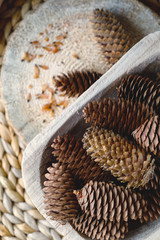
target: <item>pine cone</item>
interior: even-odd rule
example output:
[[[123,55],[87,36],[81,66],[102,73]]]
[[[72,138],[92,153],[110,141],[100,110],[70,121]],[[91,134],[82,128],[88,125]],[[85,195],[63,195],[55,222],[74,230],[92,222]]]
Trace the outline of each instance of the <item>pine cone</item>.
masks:
[[[114,98],[113,101],[109,98],[105,98],[102,102],[102,100],[90,102],[88,104],[83,110],[86,123],[91,123],[95,126],[102,127],[115,132],[119,133],[124,136],[129,136],[132,132],[135,129],[143,123],[147,119],[150,114],[151,111],[144,106],[146,105],[127,100],[126,102],[124,99],[118,99],[118,103]]]
[[[76,71],[74,72],[69,72],[68,74],[64,74],[57,76],[57,78],[55,81],[55,85],[57,89],[61,92],[65,92],[65,94],[69,96],[69,97],[77,95],[79,96],[80,95],[85,91],[95,82],[101,77],[101,74],[97,73],[93,71]]]
[[[157,116],[152,116],[151,118],[146,120],[144,124],[143,124],[139,127],[133,132],[133,136],[134,138],[137,142],[139,144],[148,151],[148,150],[159,157],[160,157],[160,139],[160,118]]]
[[[155,190],[145,192],[145,196],[144,194],[146,201],[147,199],[148,211],[144,213],[142,217],[144,218],[140,219],[141,222],[145,221],[149,221],[153,222],[154,220],[158,220],[158,219],[160,215],[160,190],[159,189]]]
[[[154,159],[150,154],[145,152],[145,150],[140,148],[136,146],[131,142],[117,134],[114,134],[113,131],[108,131],[104,129],[100,129],[97,127],[88,129],[84,135],[83,141],[83,145],[87,152],[91,157],[93,159],[100,164],[103,169],[111,172],[113,176],[119,178],[117,179],[123,182],[128,182],[127,188],[133,187],[135,188],[140,186],[144,186],[153,176],[155,166],[154,163]]]
[[[47,179],[48,180],[44,182],[44,189],[43,187],[45,201],[44,199],[45,207],[46,211],[47,209],[47,215],[51,217],[52,220],[64,221],[68,220],[69,221],[71,220],[78,215],[79,209],[79,205],[77,201],[76,197],[73,191],[76,187],[72,176],[66,165],[62,165],[59,163],[54,163],[56,164],[52,164],[52,167],[47,168],[48,172],[48,173],[44,174]]]
[[[107,61],[107,64],[111,64],[112,65],[118,61],[128,50],[132,47],[131,38],[128,33],[126,33],[121,23],[116,18],[114,15],[106,10],[100,9],[102,10],[96,9],[95,9],[92,16],[91,15],[91,20],[94,34],[97,41],[101,47],[103,53]]]
[[[115,184],[95,181],[91,181],[85,185],[82,189],[76,192],[77,198],[83,212],[88,213],[93,217],[94,217],[98,220],[102,219],[109,222],[120,222],[124,221],[128,222],[129,219],[137,220],[142,218],[144,214],[147,210],[147,202],[144,197],[141,193],[137,193],[133,190],[129,189],[126,189],[122,186],[116,186]]]
[[[76,217],[73,221],[74,228],[78,231],[87,235],[89,238],[99,240],[117,240],[120,238],[124,238],[126,233],[128,232],[128,223],[126,222],[115,222],[105,221],[102,219],[98,221],[95,217],[93,217],[90,215],[83,212],[81,213],[80,213],[78,217]]]
[[[140,188],[142,187],[138,188],[141,190],[147,190],[147,191],[152,189],[157,190],[160,188],[160,170],[156,167],[158,166],[155,166],[154,175],[152,179],[147,183],[143,186],[145,187]]]
[[[158,115],[159,115],[160,107],[160,97],[159,99],[160,93],[160,83],[149,79],[150,78],[140,76],[138,75],[130,75],[122,79],[121,83],[118,89],[118,96],[121,98],[127,99],[134,102],[137,101],[141,103],[144,103],[149,110],[152,108],[154,112]]]
[[[71,171],[74,177],[76,182],[79,187],[81,187],[87,182],[90,180],[108,181],[110,178],[110,174],[103,171],[97,163],[92,160],[90,156],[88,156],[85,149],[83,149],[83,144],[80,138],[77,142],[73,136],[72,135],[71,139],[67,133],[64,138],[59,136],[55,139],[54,138],[52,146],[53,150],[53,155],[58,158],[57,159],[58,161],[62,163],[66,163],[68,167]]]

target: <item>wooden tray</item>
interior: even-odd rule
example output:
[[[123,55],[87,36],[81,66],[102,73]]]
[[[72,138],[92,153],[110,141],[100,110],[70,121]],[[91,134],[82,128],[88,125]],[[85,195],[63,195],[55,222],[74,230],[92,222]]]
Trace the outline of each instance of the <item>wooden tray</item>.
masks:
[[[123,23],[132,36],[137,41],[151,32],[159,30],[159,17],[142,4],[134,0],[125,0],[121,1],[117,0],[102,0],[98,1],[94,0],[49,0],[32,13],[28,13],[26,17],[22,21],[9,39],[4,58],[1,76],[2,82],[2,92],[9,121],[19,135],[21,135],[26,143],[27,143],[51,122],[53,119],[48,113],[44,113],[41,109],[45,100],[37,100],[35,94],[41,92],[42,83],[46,83],[52,86],[52,76],[72,70],[93,69],[102,73],[106,72],[108,68],[102,58],[98,47],[94,39],[89,20],[89,17],[93,9],[103,7],[114,13]],[[68,30],[68,35],[60,51],[56,54],[52,54],[45,52],[45,57],[40,59],[35,59],[29,63],[25,62],[21,62],[21,55],[26,51],[36,54],[42,53],[38,48],[34,50],[29,42],[40,39],[40,32],[44,33],[47,28],[50,40],[54,41],[56,36]],[[40,79],[34,79],[34,64],[40,64],[49,66],[49,70],[41,70]],[[26,97],[30,90],[32,95],[31,101],[27,104]],[[78,54],[79,60],[73,57],[74,54]],[[53,24],[52,30],[48,28],[49,24]],[[28,87],[32,83],[33,89],[29,90]],[[59,112],[57,112],[54,117],[58,116]]]
[[[68,132],[73,132],[77,135],[81,135],[86,126],[83,121],[82,112],[83,107],[91,100],[110,96],[112,97],[116,95],[116,87],[118,86],[120,77],[124,76],[131,73],[140,73],[149,69],[152,72],[160,70],[160,32],[156,32],[149,35],[143,39],[131,49],[107,72],[83,94],[75,101],[73,105],[67,108],[62,114],[62,115],[53,122],[41,133],[30,142],[24,154],[22,165],[22,172],[26,190],[37,208],[46,219],[63,235],[65,240],[73,239],[76,240],[84,239],[68,224],[62,226],[62,225],[54,221],[51,221],[44,210],[42,186],[45,172],[50,163],[51,155],[52,150],[50,146],[53,138],[57,137],[59,135],[63,135]],[[152,223],[145,224],[129,234],[126,240],[159,240],[160,230],[160,219]]]

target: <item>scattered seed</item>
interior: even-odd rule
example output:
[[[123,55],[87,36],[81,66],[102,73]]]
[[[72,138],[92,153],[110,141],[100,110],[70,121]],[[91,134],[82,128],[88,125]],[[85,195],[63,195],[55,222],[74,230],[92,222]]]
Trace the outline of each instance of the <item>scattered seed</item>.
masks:
[[[31,99],[31,93],[28,93],[26,98],[27,100],[28,103]]]
[[[60,41],[56,41],[52,43],[55,45],[53,46],[62,45],[64,44]]]
[[[44,46],[43,49],[49,52],[52,52],[52,48],[51,48]]]
[[[32,54],[31,54],[27,52],[25,52],[22,54],[21,61],[25,61],[25,60],[29,62],[30,62],[37,56]]]
[[[66,38],[67,36],[67,34],[65,33],[57,36],[56,35],[56,40],[62,40]]]
[[[30,83],[28,86],[29,89],[32,89],[33,87],[32,83],[31,85]]]
[[[21,57],[21,61],[24,61],[28,59],[28,52],[24,52]]]
[[[77,59],[79,59],[79,56],[77,54],[73,54],[73,57]]]
[[[41,93],[43,94],[35,94],[36,98],[39,99],[48,99],[49,97],[49,95],[47,94]]]
[[[66,100],[67,101],[63,101],[59,103],[58,102],[58,106],[63,106],[63,108],[66,108],[68,106],[69,102]]]
[[[49,38],[47,37],[46,36],[45,41],[49,41]]]
[[[42,93],[44,93],[48,87],[48,84],[44,83],[46,84],[42,84]]]
[[[35,80],[37,77],[38,79],[40,74],[40,70],[38,66],[38,65],[35,64],[34,69],[34,76]]]
[[[28,60],[27,58],[28,62],[31,62],[36,56],[37,55],[28,54]]]
[[[52,109],[50,116],[53,117],[54,115],[54,111]]]
[[[39,65],[39,67],[45,70],[48,70],[50,68],[48,66],[44,65]]]
[[[42,106],[42,111],[51,111],[51,107],[52,103],[49,103]]]
[[[53,29],[53,24],[49,24],[48,27],[49,31],[52,27]]]
[[[60,49],[56,46],[55,45],[52,51],[54,54],[58,52],[59,50]]]
[[[54,110],[56,106],[57,105],[56,100],[52,100],[51,105],[52,110]]]
[[[39,41],[36,40],[29,43],[33,44],[31,45],[35,45],[39,44]]]
[[[40,54],[36,57],[40,58],[43,57],[43,56],[44,55]]]

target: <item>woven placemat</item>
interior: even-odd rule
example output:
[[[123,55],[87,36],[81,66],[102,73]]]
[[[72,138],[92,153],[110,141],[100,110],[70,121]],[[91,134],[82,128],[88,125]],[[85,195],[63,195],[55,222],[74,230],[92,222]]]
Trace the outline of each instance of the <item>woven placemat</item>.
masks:
[[[2,240],[27,240],[46,240],[51,239],[58,240],[62,239],[62,238],[41,215],[35,207],[29,198],[24,188],[21,172],[21,164],[23,152],[25,147],[8,122],[6,118],[4,106],[2,101],[0,99],[0,235]],[[42,0],[5,0],[0,8],[0,68],[2,64],[3,55],[7,41],[9,37],[11,32],[15,29],[19,21],[21,21],[26,13],[30,10],[37,8],[39,4],[43,2]]]
[[[4,106],[2,101],[0,99],[0,235],[0,239],[5,240],[35,240],[46,240],[50,239],[59,240],[62,238],[59,235],[46,220],[45,220],[34,206],[30,199],[25,191],[21,173],[21,164],[23,152],[25,147],[8,122],[6,118]],[[21,21],[26,13],[30,10],[37,8],[39,4],[43,2],[42,0],[5,0],[0,8],[0,67],[2,64],[3,54],[8,40],[11,33],[16,27],[19,21]]]

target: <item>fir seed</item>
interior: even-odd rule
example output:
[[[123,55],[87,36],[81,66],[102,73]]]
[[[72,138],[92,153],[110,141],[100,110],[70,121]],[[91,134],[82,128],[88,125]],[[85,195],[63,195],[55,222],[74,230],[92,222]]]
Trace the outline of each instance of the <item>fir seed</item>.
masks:
[[[48,84],[44,83],[46,84],[42,84],[42,93],[44,93],[48,87]]]
[[[49,24],[48,27],[49,31],[52,27],[53,29],[53,24]]]
[[[38,65],[35,64],[34,69],[34,77],[35,79],[39,78],[40,73],[40,69],[39,69]]]
[[[73,54],[73,57],[77,59],[79,59],[79,56],[77,54]]]
[[[55,45],[52,51],[54,54],[58,52],[59,50],[60,49],[56,46]]]
[[[31,99],[31,93],[28,93],[26,98],[27,100],[28,103]]]
[[[41,58],[44,56],[41,54],[40,54],[36,57]]]
[[[30,44],[35,45],[39,44],[39,41],[35,40],[35,41],[30,42]]]
[[[48,70],[50,68],[48,66],[44,65],[39,65],[39,67],[45,70]]]
[[[32,89],[33,87],[32,83],[31,85],[30,83],[28,86],[29,89]]]
[[[24,61],[28,59],[28,52],[24,52],[21,57],[21,61]]]

